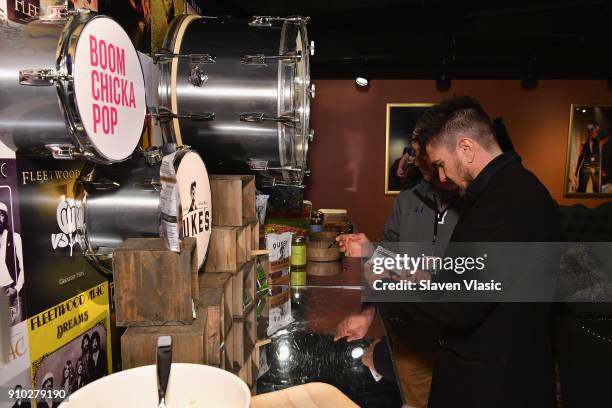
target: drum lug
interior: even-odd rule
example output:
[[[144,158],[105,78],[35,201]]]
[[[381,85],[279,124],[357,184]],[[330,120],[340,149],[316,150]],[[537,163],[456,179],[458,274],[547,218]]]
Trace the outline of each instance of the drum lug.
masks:
[[[266,116],[263,112],[247,112],[240,114],[240,121],[247,122],[258,122],[256,123],[267,121],[278,122],[282,123],[286,125],[292,125],[295,123],[299,122],[299,118],[298,118],[292,113],[286,113],[282,115],[275,117]]]
[[[272,26],[276,22],[285,22],[285,21],[301,23],[307,23],[310,19],[310,17],[294,16],[290,17],[268,16],[254,16],[249,24],[250,26],[259,27],[268,27]]]
[[[315,85],[314,83],[310,85],[309,90],[310,97],[313,99],[315,98],[316,90]]]
[[[266,160],[251,159],[246,162],[250,169],[250,170],[255,171],[266,171],[268,168],[268,161]]]
[[[161,122],[168,122],[174,119],[187,119],[195,121],[211,121],[215,120],[215,112],[190,112],[185,114],[181,114],[172,112],[166,108],[157,108],[157,112],[151,113],[151,115]]]
[[[315,52],[315,42],[313,41],[311,41],[309,46],[308,48],[311,56],[314,56]]]
[[[278,61],[290,63],[295,63],[301,61],[302,55],[300,51],[296,52],[288,52],[282,55],[268,56],[261,54],[249,54],[241,56],[241,64],[246,65],[267,65],[268,62],[278,62]]]
[[[87,154],[77,151],[73,145],[65,144],[49,144],[44,146],[51,152],[53,159],[64,160],[70,160],[81,157],[87,156]]]
[[[157,146],[151,146],[144,151],[143,154],[146,163],[151,166],[154,166],[162,162],[162,154]]]
[[[314,140],[315,131],[312,129],[310,129],[308,136],[309,143],[312,143]]]
[[[202,87],[208,80],[208,75],[197,65],[196,65],[191,68],[189,78],[189,82],[194,86],[198,87]]]
[[[50,86],[54,85],[57,81],[64,80],[69,80],[73,78],[69,75],[64,75],[60,74],[57,70],[51,69],[28,69],[24,70],[19,70],[19,82],[21,85],[32,86]]]
[[[168,52],[162,52],[154,54],[153,59],[154,63],[161,61],[166,61],[171,60],[175,58],[189,58],[192,65],[203,64],[209,64],[216,63],[216,56],[208,54],[180,54]]]

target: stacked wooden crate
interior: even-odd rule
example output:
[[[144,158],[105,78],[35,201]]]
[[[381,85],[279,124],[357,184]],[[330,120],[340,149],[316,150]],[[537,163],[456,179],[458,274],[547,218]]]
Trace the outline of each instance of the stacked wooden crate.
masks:
[[[169,252],[161,239],[147,240],[129,240],[114,253],[114,267],[118,326],[128,327],[121,339],[123,369],[155,363],[156,353],[156,340],[158,336],[169,335],[173,337],[173,361],[214,365],[239,375],[249,386],[253,386],[257,373],[253,362],[254,345],[257,338],[255,309],[257,288],[255,272],[255,258],[259,256],[260,229],[255,210],[255,182],[253,176],[210,176],[213,226],[206,261],[199,272],[197,266],[197,246],[193,238],[184,239],[181,253]]]
[[[113,265],[117,326],[128,328],[121,338],[122,369],[126,369],[156,363],[156,342],[158,336],[171,335],[174,343],[173,362],[204,363],[207,351],[205,339],[208,315],[200,310],[194,314],[198,308],[200,293],[198,285],[197,246],[195,238],[188,238],[183,241],[180,253],[169,251],[161,239],[129,239],[113,253]]]
[[[251,387],[254,383],[254,376],[252,368],[252,356],[254,341],[253,333],[256,295],[255,266],[251,252],[259,248],[259,224],[256,219],[255,202],[255,181],[253,176],[237,176],[215,175],[210,177],[213,214],[213,228],[202,280],[211,280],[207,275],[217,275],[222,274],[231,276],[232,296],[230,311],[233,320],[229,328],[223,335],[222,355],[220,359],[220,367],[239,375]]]

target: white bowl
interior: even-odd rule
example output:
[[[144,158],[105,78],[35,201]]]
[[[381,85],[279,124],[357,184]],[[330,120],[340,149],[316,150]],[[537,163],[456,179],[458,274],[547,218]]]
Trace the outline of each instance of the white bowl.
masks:
[[[166,397],[166,408],[249,408],[251,400],[250,391],[246,384],[238,377],[226,371],[210,366],[193,364],[173,363],[170,375]],[[68,400],[61,404],[59,408],[158,408],[158,400],[156,366],[150,365],[119,372],[102,378],[85,386],[69,396]]]

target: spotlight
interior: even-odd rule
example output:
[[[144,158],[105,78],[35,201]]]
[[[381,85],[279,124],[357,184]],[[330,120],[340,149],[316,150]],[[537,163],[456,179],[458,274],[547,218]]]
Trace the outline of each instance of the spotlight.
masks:
[[[440,70],[436,78],[436,88],[440,91],[445,92],[449,90],[451,86],[451,81],[450,76],[448,71],[448,67],[446,59],[444,59],[441,64]]]
[[[364,89],[368,87],[370,83],[370,79],[368,63],[367,59],[364,59],[359,65],[356,71],[355,79],[355,83],[357,87]]]
[[[363,87],[367,87],[369,84],[369,80],[365,75],[361,76],[362,75],[355,77],[355,82],[357,86]]]
[[[582,113],[586,113],[586,109],[582,109]]]
[[[523,89],[528,90],[535,89],[537,86],[537,74],[535,70],[535,64],[536,60],[535,58],[531,58],[528,63],[527,69],[524,73],[522,77],[522,85]]]
[[[447,73],[446,72],[442,72],[437,76],[436,83],[436,88],[440,91],[447,91],[450,89],[451,85],[451,80]]]

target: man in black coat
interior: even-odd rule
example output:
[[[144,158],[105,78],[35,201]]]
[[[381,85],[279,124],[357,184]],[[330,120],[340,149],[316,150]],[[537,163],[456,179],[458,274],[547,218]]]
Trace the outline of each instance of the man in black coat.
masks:
[[[441,327],[443,333],[433,376],[429,404],[430,408],[450,407],[457,408],[493,407],[550,408],[555,407],[555,388],[551,338],[551,308],[549,303],[470,303],[466,302],[446,303],[382,303],[377,308],[386,316],[423,320]],[[441,181],[451,180],[458,186],[464,197],[464,203],[457,224],[451,237],[451,242],[556,242],[563,240],[557,207],[547,190],[534,175],[522,166],[520,157],[512,151],[502,153],[494,135],[489,117],[472,98],[454,97],[429,110],[422,119],[422,142],[432,163],[437,167]]]

